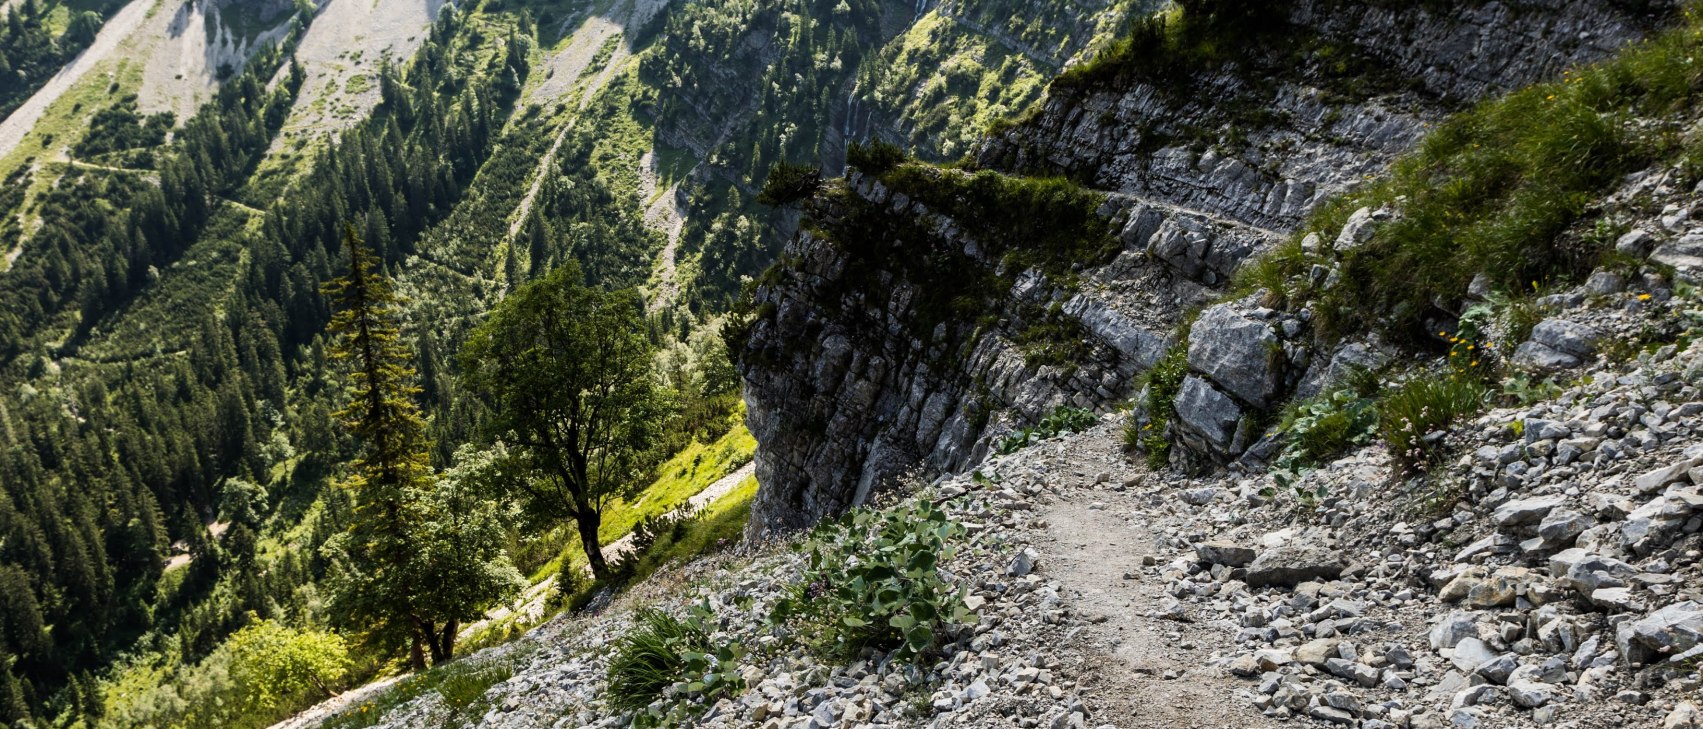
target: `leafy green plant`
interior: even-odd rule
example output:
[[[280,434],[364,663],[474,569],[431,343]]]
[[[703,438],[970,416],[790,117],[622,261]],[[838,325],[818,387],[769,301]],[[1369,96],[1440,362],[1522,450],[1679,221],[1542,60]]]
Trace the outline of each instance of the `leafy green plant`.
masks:
[[[657,609],[644,609],[638,613],[637,625],[617,642],[616,652],[608,667],[609,684],[607,693],[611,705],[626,712],[645,709],[659,698],[672,698],[687,701],[717,697],[740,690],[744,685],[734,668],[744,649],[736,643],[713,645],[705,621],[712,615],[706,606],[695,606],[684,620]]]
[[[1098,418],[1092,411],[1065,406],[1056,409],[1034,426],[1017,430],[999,441],[995,446],[995,451],[1000,454],[1011,454],[1031,444],[1065,434],[1080,432],[1094,425]]]
[[[931,501],[918,500],[884,511],[858,509],[837,522],[819,529],[807,545],[809,565],[791,595],[777,602],[769,618],[771,628],[788,634],[820,655],[849,660],[865,649],[895,650],[900,659],[914,659],[934,650],[948,626],[975,623],[979,618],[965,605],[963,588],[948,582],[939,569],[941,563],[951,559],[955,551],[951,542],[966,532]]]
[[[1442,456],[1441,434],[1454,422],[1479,412],[1483,406],[1488,389],[1478,380],[1451,374],[1447,375],[1427,374],[1408,380],[1386,396],[1380,404],[1380,430],[1398,464],[1408,471],[1422,471]]]
[[[1173,410],[1173,405],[1188,371],[1186,343],[1190,325],[1186,323],[1179,331],[1177,342],[1156,365],[1145,373],[1143,411],[1145,417],[1131,420],[1124,435],[1125,444],[1145,451],[1147,465],[1153,469],[1162,468],[1168,461],[1170,445],[1166,432]]]
[[[1498,399],[1510,405],[1527,406],[1537,402],[1553,399],[1561,395],[1564,388],[1552,378],[1537,379],[1525,374],[1517,374],[1502,381]]]
[[[1379,420],[1376,401],[1346,388],[1292,405],[1284,415],[1279,428],[1287,437],[1287,445],[1277,460],[1277,464],[1306,467],[1315,466],[1353,447],[1369,444],[1377,432]]]

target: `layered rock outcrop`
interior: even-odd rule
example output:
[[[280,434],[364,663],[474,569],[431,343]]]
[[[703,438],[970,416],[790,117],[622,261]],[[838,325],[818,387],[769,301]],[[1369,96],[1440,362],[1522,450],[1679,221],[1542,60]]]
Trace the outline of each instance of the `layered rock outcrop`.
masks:
[[[1373,3],[1298,0],[1281,5],[1283,36],[1355,62],[1356,68],[1327,67],[1320,53],[1284,54],[1192,71],[1185,82],[1150,83],[1128,73],[1103,86],[1056,87],[1038,115],[986,142],[976,166],[1023,175],[1065,175],[1106,193],[1099,211],[1117,247],[1108,256],[1061,269],[1028,266],[976,231],[973,220],[954,219],[869,176],[847,179],[846,198],[881,214],[874,219],[829,210],[788,245],[782,259],[757,287],[755,312],[742,356],[749,425],[760,443],[754,531],[799,527],[869,499],[882,485],[913,471],[947,473],[978,462],[1012,428],[1038,420],[1060,405],[1101,409],[1134,395],[1135,375],[1156,364],[1173,345],[1187,347],[1188,373],[1181,390],[1185,436],[1222,461],[1257,441],[1244,414],[1311,388],[1381,354],[1363,343],[1336,353],[1307,351],[1305,318],[1238,304],[1207,311],[1184,344],[1170,341],[1182,314],[1221,291],[1242,261],[1291,233],[1321,200],[1383,170],[1396,154],[1413,147],[1430,121],[1485,95],[1557,75],[1569,64],[1595,60],[1640,37],[1669,6],[1660,2],[1463,2],[1446,11]],[[1030,334],[1047,327],[1071,340],[1064,357],[1036,356]],[[1271,64],[1306,61],[1273,82]],[[1318,241],[1318,245],[1354,245],[1352,229],[1344,240]]]

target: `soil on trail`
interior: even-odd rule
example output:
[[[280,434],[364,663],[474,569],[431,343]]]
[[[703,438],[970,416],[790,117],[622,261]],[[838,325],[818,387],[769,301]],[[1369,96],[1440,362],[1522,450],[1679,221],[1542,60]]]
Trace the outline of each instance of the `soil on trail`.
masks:
[[[1076,441],[1065,476],[1065,497],[1043,507],[1041,515],[1048,528],[1036,546],[1041,573],[1061,584],[1061,597],[1090,623],[1078,637],[1100,665],[1086,673],[1089,678],[1083,694],[1094,712],[1089,725],[1109,725],[1122,729],[1207,729],[1279,726],[1235,694],[1248,688],[1207,663],[1215,652],[1223,653],[1235,628],[1158,617],[1166,597],[1163,579],[1142,562],[1157,555],[1156,537],[1143,513],[1153,497],[1136,486],[1125,490],[1121,485],[1141,468],[1124,457],[1115,431],[1100,427]],[[1110,481],[1096,484],[1101,474],[1110,474]]]

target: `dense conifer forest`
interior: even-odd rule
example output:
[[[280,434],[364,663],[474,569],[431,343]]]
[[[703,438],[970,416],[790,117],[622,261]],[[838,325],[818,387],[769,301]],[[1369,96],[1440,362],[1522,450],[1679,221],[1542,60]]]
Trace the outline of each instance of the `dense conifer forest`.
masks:
[[[311,76],[294,54],[320,9],[301,4],[281,37],[255,52],[190,116],[151,112],[125,72],[82,81],[88,99],[34,151],[0,160],[0,255],[0,623],[0,726],[261,726],[376,673],[453,658],[457,627],[539,579],[561,575],[559,606],[584,597],[593,585],[576,571],[611,538],[660,514],[645,486],[673,495],[682,474],[715,479],[750,455],[739,420],[735,377],[720,334],[722,317],[797,225],[796,212],[756,202],[770,168],[785,162],[837,172],[851,142],[872,136],[911,140],[969,133],[1034,98],[989,92],[991,85],[1040,78],[1045,65],[956,68],[957,80],[916,98],[933,105],[940,93],[984,98],[988,113],[906,126],[906,85],[929,84],[930,71],[883,44],[919,42],[899,34],[917,15],[911,4],[845,0],[711,0],[675,3],[605,44],[566,96],[535,96],[580,20],[610,9],[578,2],[489,1],[442,8],[410,53],[373,62],[377,105],[339,133],[293,137],[282,134]],[[635,444],[599,502],[611,510],[600,523],[541,506],[513,484],[549,480],[537,450],[517,446],[513,405],[463,351],[476,327],[511,294],[549,276],[634,309],[608,319],[639,339],[652,383],[641,428],[619,431]],[[389,356],[402,368],[391,395],[419,410],[408,457],[420,473],[391,484],[428,526],[438,513],[479,515],[454,527],[486,550],[465,560],[483,587],[423,612],[408,589],[386,604],[353,600],[358,573],[371,523],[373,433],[350,402],[364,382],[335,323],[344,311],[353,244],[371,258],[366,273],[395,293],[381,318],[394,328]],[[118,3],[57,3],[12,2],[0,31],[0,113],[14,109],[91,40]],[[599,584],[616,584],[654,566],[638,559],[596,569]],[[677,233],[650,219],[661,205],[677,209]],[[396,537],[424,545],[437,533],[424,526]],[[874,88],[883,88],[880,114],[867,111]],[[1078,28],[1072,7],[1048,10]],[[318,656],[279,664],[263,655]],[[721,471],[697,476],[707,454]],[[925,154],[961,149],[929,142]]]

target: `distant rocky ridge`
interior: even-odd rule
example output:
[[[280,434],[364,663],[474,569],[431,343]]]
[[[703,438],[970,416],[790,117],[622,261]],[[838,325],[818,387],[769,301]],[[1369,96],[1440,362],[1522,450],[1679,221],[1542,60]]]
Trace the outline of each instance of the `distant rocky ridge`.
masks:
[[[1367,64],[1361,97],[1342,94],[1337,78],[1312,78],[1300,67],[1293,79],[1272,84],[1235,67],[1192,75],[1193,94],[1127,79],[1102,87],[1055,88],[1037,116],[989,140],[976,158],[982,168],[1028,175],[1064,174],[1107,193],[1100,211],[1122,246],[1110,262],[1073,271],[1074,282],[1050,279],[1038,271],[1008,272],[1015,283],[981,321],[947,320],[927,332],[914,331],[916,299],[942,282],[911,281],[898,271],[872,272],[848,250],[861,232],[836,231],[832,217],[790,242],[778,267],[759,285],[743,362],[750,428],[761,444],[752,531],[795,528],[863,501],[882,485],[913,469],[934,473],[956,471],[985,457],[996,438],[1063,405],[1101,409],[1130,396],[1135,375],[1157,363],[1180,316],[1220,291],[1241,261],[1288,235],[1320,201],[1382,170],[1421,137],[1427,124],[1475,99],[1557,75],[1570,64],[1594,61],[1641,37],[1670,6],[1613,2],[1462,3],[1448,13],[1371,4],[1303,1],[1287,6],[1289,28],[1342,49]],[[1250,372],[1247,383],[1193,378],[1185,408],[1198,414],[1194,435],[1201,450],[1227,456],[1251,445],[1251,433],[1239,433],[1241,406],[1292,392],[1309,376],[1305,352],[1290,348],[1280,372]],[[963,266],[1000,267],[963,225],[868,177],[853,174],[845,183],[858,197],[929,231],[890,241]],[[1038,364],[1028,360],[1017,340],[1047,310],[1079,324],[1090,345],[1075,362]],[[1250,323],[1244,313],[1221,312],[1213,332],[1280,346],[1283,321]],[[1202,130],[1244,129],[1237,139],[1202,137]]]

